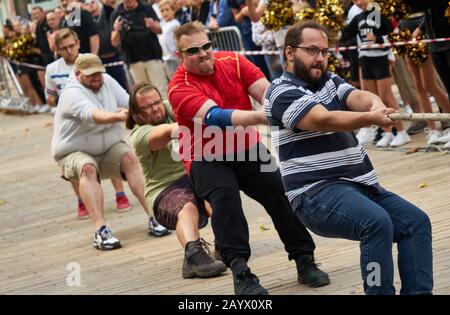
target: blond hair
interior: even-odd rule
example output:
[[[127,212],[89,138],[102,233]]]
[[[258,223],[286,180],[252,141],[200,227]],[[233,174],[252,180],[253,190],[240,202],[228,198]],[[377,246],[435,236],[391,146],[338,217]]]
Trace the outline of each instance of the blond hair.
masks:
[[[172,10],[175,11],[176,8],[175,3],[174,1],[170,0],[163,0],[159,2],[158,6],[161,10],[161,7],[168,5],[169,5]]]
[[[183,35],[189,35],[199,33],[205,33],[206,35],[206,30],[204,25],[201,22],[197,21],[193,21],[195,22],[190,22],[180,26],[174,31],[174,36],[176,41],[176,45],[177,49],[181,49],[180,44],[180,40]]]
[[[77,42],[79,40],[77,33],[73,31],[68,28],[64,28],[57,31],[55,37],[55,44],[58,49],[60,44],[63,40],[64,40],[70,37],[74,38]]]

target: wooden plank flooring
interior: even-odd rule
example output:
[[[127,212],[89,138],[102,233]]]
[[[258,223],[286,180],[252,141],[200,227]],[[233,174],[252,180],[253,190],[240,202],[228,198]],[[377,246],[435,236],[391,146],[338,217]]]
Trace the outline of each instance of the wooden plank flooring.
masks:
[[[114,211],[114,195],[111,183],[104,180],[106,218],[125,247],[111,252],[99,252],[92,247],[93,228],[89,221],[76,220],[75,199],[69,184],[60,179],[56,163],[50,158],[51,123],[52,117],[48,115],[20,116],[0,114],[0,200],[7,202],[0,206],[0,294],[233,294],[231,274],[228,270],[223,276],[212,279],[181,279],[183,252],[174,234],[161,239],[149,237],[146,233],[146,217],[127,187],[127,193],[135,207],[127,213],[120,214]],[[433,239],[435,294],[450,294],[450,155],[437,152],[406,154],[402,152],[367,149],[384,186],[416,204],[428,213],[433,224]],[[295,263],[287,260],[287,256],[271,222],[263,209],[254,201],[243,195],[243,200],[251,234],[252,257],[250,261],[251,268],[259,277],[262,284],[273,294],[363,294],[359,268],[359,243],[344,240],[330,239],[314,236],[317,245],[316,258],[330,275],[332,283],[326,287],[315,289],[297,285]],[[81,287],[69,287],[65,281],[69,273],[65,268],[72,261],[81,265]],[[209,224],[201,233],[206,240],[212,243],[214,238]],[[423,146],[425,142],[423,135],[417,135],[410,146]],[[395,273],[396,285],[399,290],[398,272]],[[265,231],[260,228],[261,223],[269,229]],[[424,183],[425,188],[417,188]]]

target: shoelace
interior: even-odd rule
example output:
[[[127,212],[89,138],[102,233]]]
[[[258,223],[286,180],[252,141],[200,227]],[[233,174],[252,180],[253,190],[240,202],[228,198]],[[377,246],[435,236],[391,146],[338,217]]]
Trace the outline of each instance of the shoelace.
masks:
[[[198,241],[204,252],[206,252],[207,255],[210,255],[210,251],[209,246],[211,246],[211,244],[207,242],[202,238],[199,238],[199,241]]]
[[[107,240],[112,238],[112,234],[110,229],[108,227],[104,227],[106,228],[104,229],[100,232],[101,237],[105,239],[107,239]]]
[[[254,282],[259,283],[259,279],[255,274],[251,273],[251,271],[249,268],[245,270],[236,275],[237,279],[240,281],[249,283],[250,282]]]

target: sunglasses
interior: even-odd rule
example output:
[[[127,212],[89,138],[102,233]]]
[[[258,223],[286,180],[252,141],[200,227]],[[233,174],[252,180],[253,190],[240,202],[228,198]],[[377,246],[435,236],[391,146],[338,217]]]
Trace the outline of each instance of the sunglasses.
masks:
[[[189,47],[189,48],[184,49],[180,49],[181,52],[186,54],[189,55],[194,55],[199,53],[201,51],[199,50],[205,51],[211,48],[212,46],[212,42],[210,41],[200,46]]]

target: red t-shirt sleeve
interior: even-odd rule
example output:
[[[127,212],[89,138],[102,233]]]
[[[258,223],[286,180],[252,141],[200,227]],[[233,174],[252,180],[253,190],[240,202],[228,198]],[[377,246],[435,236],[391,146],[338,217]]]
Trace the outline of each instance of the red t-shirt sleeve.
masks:
[[[195,87],[182,80],[174,80],[174,81],[169,88],[169,101],[172,106],[177,119],[181,119],[192,120],[198,111],[205,102],[210,98],[206,95]]]
[[[247,91],[253,83],[254,83],[258,80],[265,77],[265,76],[262,71],[245,57],[242,55],[238,54],[238,59],[241,79],[245,86]]]

